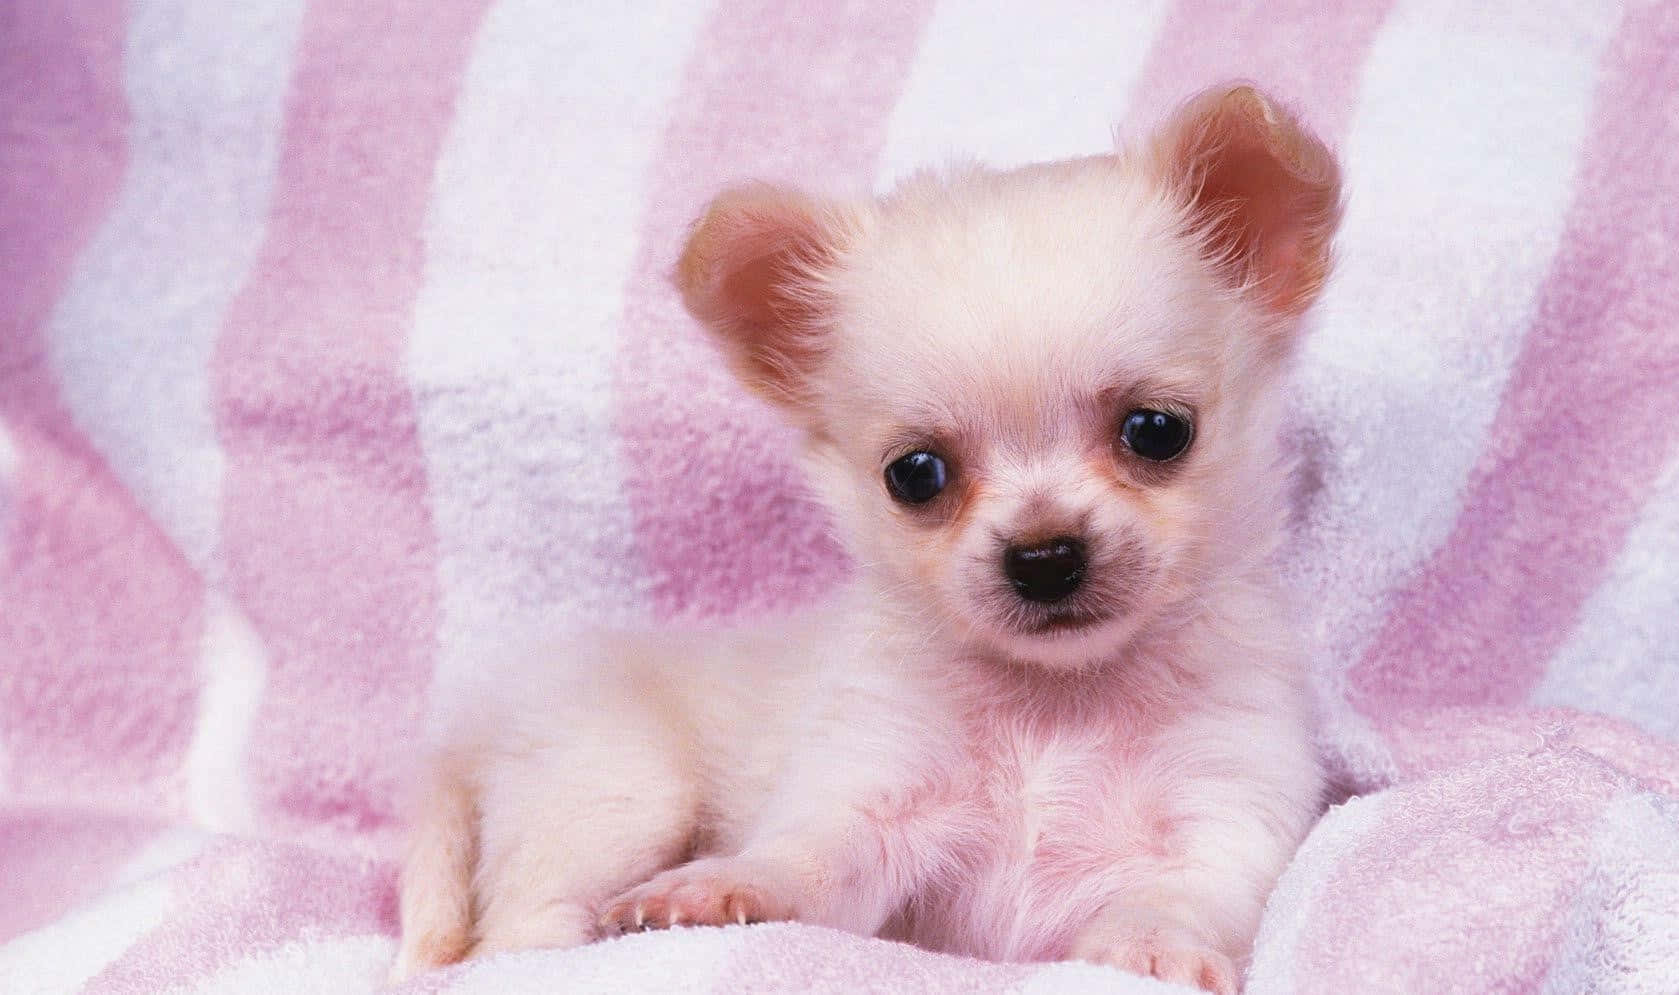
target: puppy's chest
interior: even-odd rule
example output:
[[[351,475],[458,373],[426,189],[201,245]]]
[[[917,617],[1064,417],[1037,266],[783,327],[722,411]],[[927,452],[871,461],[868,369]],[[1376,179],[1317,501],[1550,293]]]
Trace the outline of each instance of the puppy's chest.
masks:
[[[1143,737],[1122,728],[1092,724],[1046,729],[1014,724],[1005,724],[975,735],[970,747],[980,761],[974,799],[994,827],[988,847],[994,865],[1021,875],[1055,877],[1081,870],[1086,864],[1111,860],[1118,854],[1149,847],[1148,833],[1155,823],[1159,800],[1151,789],[1157,779],[1148,762],[1148,749]]]
[[[989,957],[1029,958],[1061,956],[1071,932],[1098,912],[1102,903],[1164,855],[1169,831],[1161,773],[1151,768],[1149,743],[1135,732],[1104,723],[1064,724],[1052,727],[1004,722],[972,729],[965,744],[972,777],[965,785],[965,816],[945,841],[957,870],[941,878],[916,904],[907,938],[935,948]]]

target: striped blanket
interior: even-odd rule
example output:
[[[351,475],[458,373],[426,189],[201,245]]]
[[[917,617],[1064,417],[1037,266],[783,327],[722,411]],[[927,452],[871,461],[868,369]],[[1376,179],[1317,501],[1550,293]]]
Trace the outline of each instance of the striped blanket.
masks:
[[[719,186],[751,176],[833,190],[882,188],[916,164],[964,156],[1005,164],[1099,150],[1212,80],[1249,76],[1292,102],[1343,154],[1350,191],[1338,262],[1298,373],[1290,438],[1302,457],[1295,540],[1286,568],[1307,606],[1327,757],[1345,794],[1307,841],[1270,903],[1249,975],[1249,992],[1679,992],[1679,6],[1668,0],[1229,2],[1223,0],[571,3],[543,0],[32,0],[0,5],[0,991],[373,991],[393,952],[393,799],[433,695],[488,656],[500,635],[580,614],[608,622],[751,615],[819,599],[847,566],[794,481],[788,434],[728,380],[664,281],[686,223]],[[1164,991],[1158,984],[1089,965],[982,964],[795,924],[640,935],[575,951],[526,953],[417,978],[411,991]]]

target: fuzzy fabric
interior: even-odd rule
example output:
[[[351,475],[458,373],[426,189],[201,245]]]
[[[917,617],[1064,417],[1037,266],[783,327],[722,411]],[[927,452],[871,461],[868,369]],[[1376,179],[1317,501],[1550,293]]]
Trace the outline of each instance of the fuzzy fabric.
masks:
[[[373,991],[394,951],[393,798],[435,693],[495,652],[498,636],[579,615],[621,622],[756,614],[818,599],[848,568],[795,480],[789,434],[727,378],[664,280],[689,219],[727,182],[768,177],[828,190],[882,188],[915,165],[969,155],[1004,165],[1103,149],[1114,124],[1134,135],[1187,94],[1227,76],[1250,77],[1289,99],[1344,155],[1349,199],[1338,262],[1298,372],[1292,439],[1302,458],[1295,541],[1286,567],[1308,609],[1327,758],[1348,794],[1311,835],[1271,901],[1248,979],[1250,992],[1679,992],[1679,206],[1679,7],[1666,0],[1227,2],[1212,0],[625,3],[459,0],[41,0],[0,5],[0,991]],[[1159,984],[1088,965],[988,965],[792,924],[636,936],[580,950],[513,955],[416,979],[410,991],[1167,991]]]

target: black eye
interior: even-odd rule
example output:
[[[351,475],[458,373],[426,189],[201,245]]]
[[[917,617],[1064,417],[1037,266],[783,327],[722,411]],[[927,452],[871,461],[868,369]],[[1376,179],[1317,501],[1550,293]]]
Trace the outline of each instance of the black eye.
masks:
[[[947,475],[945,461],[936,454],[925,451],[916,451],[902,457],[888,465],[885,471],[885,480],[889,491],[898,501],[909,504],[922,504],[937,496],[946,486]]]
[[[1150,461],[1163,462],[1176,458],[1187,448],[1192,436],[1192,428],[1186,420],[1169,413],[1147,409],[1137,409],[1126,415],[1120,432],[1126,445],[1139,456]]]

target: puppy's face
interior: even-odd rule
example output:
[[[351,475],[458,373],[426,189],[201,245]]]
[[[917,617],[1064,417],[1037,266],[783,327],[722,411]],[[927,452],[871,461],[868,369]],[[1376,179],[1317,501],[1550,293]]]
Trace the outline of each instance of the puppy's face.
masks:
[[[835,339],[815,377],[818,481],[844,521],[861,561],[886,581],[884,591],[922,616],[929,628],[997,649],[1011,658],[1066,666],[1103,658],[1163,610],[1191,594],[1248,476],[1263,471],[1243,450],[1257,444],[1246,421],[1226,414],[1250,407],[1251,377],[1270,378],[1262,358],[1232,344],[1254,339],[1250,316],[1198,255],[1173,204],[1112,157],[1000,175],[983,173],[916,181],[879,207],[868,244],[834,273]]]
[[[1276,451],[1276,387],[1298,317],[1321,283],[1338,194],[1333,161],[1317,142],[1252,90],[1209,94],[1192,103],[1143,151],[1016,170],[918,177],[879,203],[839,207],[765,189],[725,196],[696,230],[679,275],[689,306],[719,334],[743,378],[781,406],[807,430],[816,479],[879,591],[939,637],[1016,661],[1073,668],[1109,659],[1145,626],[1193,605],[1222,572],[1270,551],[1283,469]]]

